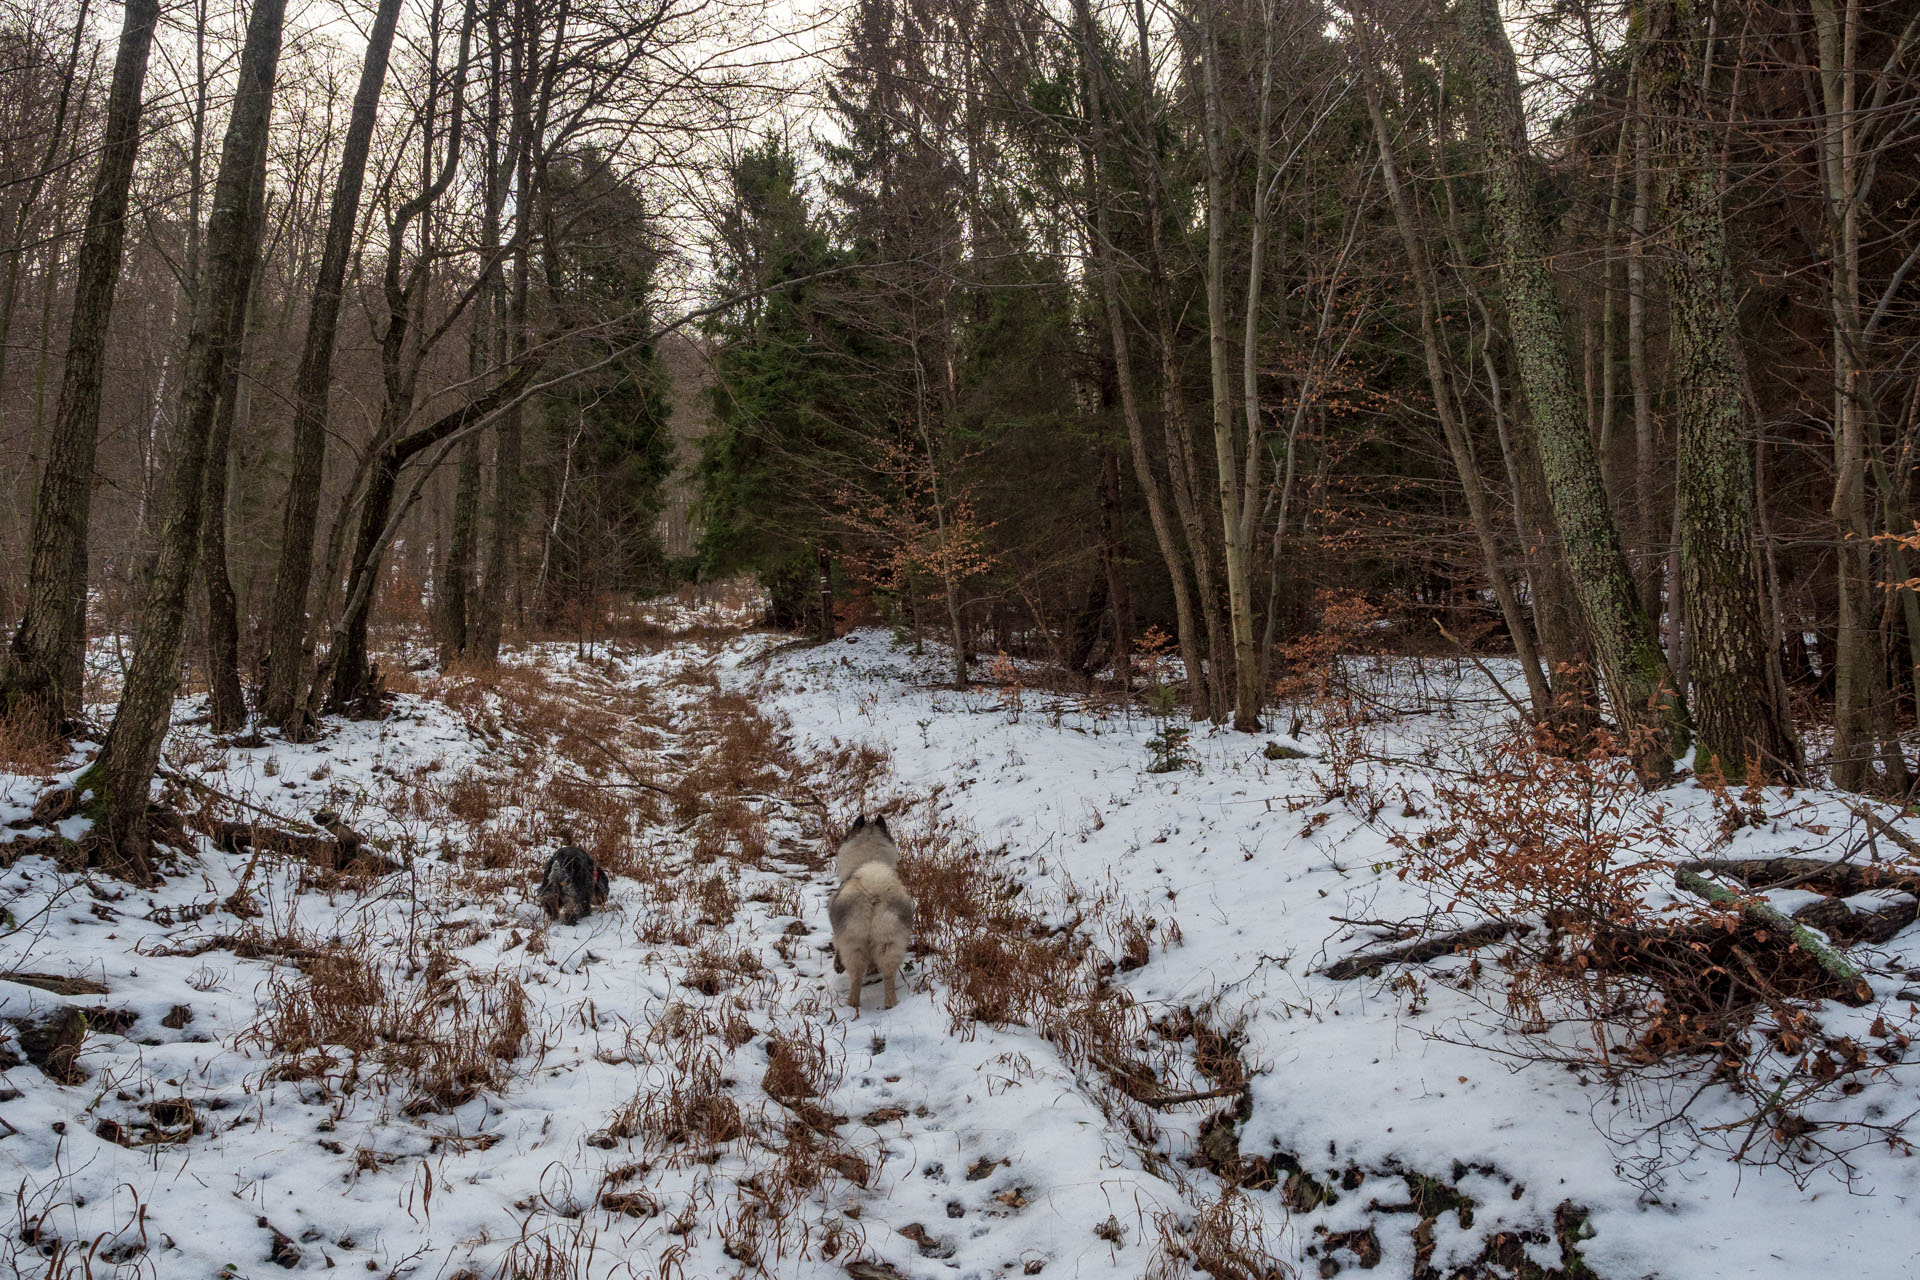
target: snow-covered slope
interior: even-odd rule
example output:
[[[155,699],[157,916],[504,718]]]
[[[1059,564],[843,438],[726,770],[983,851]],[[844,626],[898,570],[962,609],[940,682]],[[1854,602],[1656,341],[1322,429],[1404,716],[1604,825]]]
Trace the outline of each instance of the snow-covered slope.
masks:
[[[387,1275],[1170,1276],[1189,1274],[1218,1242],[1309,1274],[1595,1274],[1607,1277],[1912,1276],[1918,1170],[1902,1142],[1874,1141],[1815,1171],[1737,1165],[1699,1138],[1751,1114],[1752,1104],[1708,1085],[1683,1128],[1651,1126],[1702,1083],[1698,1075],[1622,1087],[1522,1056],[1491,976],[1466,984],[1467,956],[1341,982],[1314,970],[1376,941],[1369,923],[1422,916],[1425,892],[1399,877],[1395,831],[1419,831],[1436,781],[1469,764],[1506,705],[1470,668],[1389,663],[1367,675],[1385,713],[1367,730],[1360,789],[1393,805],[1329,798],[1330,743],[1307,725],[1307,758],[1267,759],[1267,737],[1194,732],[1195,768],[1148,773],[1153,719],[1031,690],[938,688],[947,663],[867,631],[818,649],[756,634],[582,660],[562,645],[518,652],[512,681],[425,680],[386,722],[333,725],[319,744],[236,746],[183,726],[168,748],[189,800],[224,818],[284,825],[331,806],[408,869],[346,876],[203,844],[152,890],[62,871],[44,840],[1,872],[0,971],[91,979],[93,994],[0,980],[0,1017],[39,1027],[73,1007],[92,1011],[70,1084],[25,1063],[7,1068],[0,1100],[0,1186],[18,1191],[0,1271],[260,1276],[341,1266]],[[979,1021],[943,982],[952,955],[921,955],[898,1007],[851,1020],[827,947],[828,837],[859,812],[886,809],[918,863],[954,843],[978,849],[1034,936],[1087,936],[1098,944],[1061,987],[1099,979],[1165,1077],[1129,1094],[1066,1027]],[[1837,797],[1771,795],[1769,820],[1724,838],[1709,794],[1685,783],[1665,795],[1670,824],[1697,848],[1743,857],[1824,846],[1855,820]],[[595,846],[615,874],[612,902],[577,926],[547,926],[531,903],[540,858],[567,837]],[[1916,1029],[1904,991],[1920,953],[1910,930],[1867,959],[1876,998],[1865,1009],[1823,1008],[1828,1023]],[[1831,1118],[1894,1121],[1920,1107],[1913,1068],[1891,1063]],[[6,778],[0,796],[11,837],[44,838],[28,814],[44,780]],[[1194,1027],[1218,1031],[1251,1081],[1243,1103]],[[1237,1192],[1212,1169],[1264,1170]]]

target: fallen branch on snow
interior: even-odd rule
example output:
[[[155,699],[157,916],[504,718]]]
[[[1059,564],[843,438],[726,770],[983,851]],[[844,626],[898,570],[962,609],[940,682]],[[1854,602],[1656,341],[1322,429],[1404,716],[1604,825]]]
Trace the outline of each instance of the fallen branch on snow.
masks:
[[[1707,878],[1699,872],[1683,867],[1676,872],[1676,883],[1682,890],[1719,905],[1735,908],[1755,923],[1779,930],[1815,959],[1822,969],[1841,982],[1864,988],[1862,972],[1812,929],[1795,921],[1767,902],[1743,897],[1732,890]]]
[[[1516,933],[1523,935],[1532,931],[1532,926],[1514,922],[1492,920],[1465,929],[1353,955],[1328,965],[1319,971],[1323,975],[1341,981],[1376,972],[1386,965],[1398,963],[1415,964],[1486,945]]]

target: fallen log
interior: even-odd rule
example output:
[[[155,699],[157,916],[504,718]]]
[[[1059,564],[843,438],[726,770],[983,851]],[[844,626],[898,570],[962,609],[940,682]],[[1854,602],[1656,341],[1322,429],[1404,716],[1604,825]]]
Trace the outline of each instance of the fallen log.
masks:
[[[223,849],[235,853],[253,849],[298,858],[324,871],[367,870],[384,873],[402,869],[400,862],[374,850],[368,840],[329,811],[314,814],[315,821],[325,829],[326,835],[311,835],[259,823],[220,820],[200,829]]]
[[[1903,889],[1909,892],[1920,891],[1920,868],[1882,864],[1861,864],[1804,857],[1785,856],[1759,859],[1696,859],[1679,864],[1682,870],[1733,878],[1754,891],[1792,887],[1815,882],[1829,884],[1843,896],[1874,889]]]
[[[105,995],[109,993],[108,987],[96,980],[73,975],[66,976],[35,972],[5,971],[0,973],[0,979],[33,987],[56,994],[69,996],[84,995]]]
[[[77,1060],[88,1036],[95,1033],[123,1035],[136,1023],[138,1015],[132,1010],[59,1004],[28,1015],[5,1018],[14,1029],[24,1059],[39,1068],[48,1078],[66,1086],[84,1083],[91,1075]],[[0,1046],[0,1066],[13,1066],[18,1062],[8,1062],[4,1048]]]
[[[1845,897],[1827,897],[1791,912],[1793,919],[1812,926],[1842,942],[1884,943],[1920,918],[1920,901],[1912,893],[1900,891],[1868,891]]]
[[[1832,977],[1858,988],[1865,986],[1861,971],[1827,941],[1809,927],[1796,921],[1765,901],[1745,897],[1693,870],[1683,867],[1676,872],[1676,884],[1680,889],[1715,904],[1736,909],[1755,923],[1777,929],[1808,954]]]
[[[1415,964],[1486,945],[1515,933],[1524,934],[1531,932],[1531,926],[1515,922],[1490,920],[1463,930],[1418,939],[1394,946],[1353,955],[1328,965],[1319,971],[1323,975],[1340,981],[1376,973],[1387,964]]]

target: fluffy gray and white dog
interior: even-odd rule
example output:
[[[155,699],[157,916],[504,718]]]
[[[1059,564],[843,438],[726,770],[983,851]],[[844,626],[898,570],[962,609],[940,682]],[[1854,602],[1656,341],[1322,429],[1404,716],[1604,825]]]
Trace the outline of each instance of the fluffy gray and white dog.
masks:
[[[588,852],[578,846],[567,846],[556,852],[545,865],[538,901],[547,917],[571,925],[588,915],[594,907],[607,901],[610,893],[610,880]]]
[[[849,973],[851,1004],[856,1018],[860,1016],[862,984],[869,969],[877,970],[884,980],[884,1007],[891,1008],[897,1003],[896,982],[910,939],[914,906],[896,871],[898,850],[882,817],[869,821],[862,814],[847,833],[836,854],[835,867],[839,885],[829,903],[828,911],[837,963]]]

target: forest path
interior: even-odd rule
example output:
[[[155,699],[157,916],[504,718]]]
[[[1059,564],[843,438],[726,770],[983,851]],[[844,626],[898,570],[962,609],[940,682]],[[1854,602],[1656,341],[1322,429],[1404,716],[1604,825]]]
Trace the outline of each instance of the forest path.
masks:
[[[294,853],[233,852],[199,840],[152,890],[76,873],[36,804],[48,778],[0,775],[0,976],[0,1058],[40,1056],[0,1070],[0,1185],[16,1190],[0,1235],[0,1274],[229,1277],[336,1268],[425,1280],[588,1277],[1115,1277],[1369,1272],[1395,1276],[1643,1276],[1685,1256],[1693,1276],[1814,1273],[1817,1254],[1875,1280],[1911,1270],[1879,1245],[1890,1197],[1912,1196],[1916,1165],[1899,1151],[1858,1148],[1856,1176],[1888,1197],[1805,1195],[1789,1175],[1665,1147],[1641,1100],[1564,1069],[1490,1070],[1498,1055],[1536,1048],[1506,1025],[1466,955],[1374,981],[1328,979],[1323,962],[1370,945],[1366,921],[1422,918],[1424,890],[1399,878],[1395,834],[1434,823],[1434,760],[1493,723],[1504,703],[1440,664],[1382,664],[1365,672],[1382,699],[1428,709],[1370,722],[1342,777],[1394,802],[1377,809],[1328,797],[1338,755],[1274,760],[1241,734],[1194,732],[1191,769],[1153,770],[1158,725],[1134,712],[1003,685],[959,692],[941,684],[945,663],[871,630],[819,647],[683,617],[617,649],[526,645],[495,668],[440,673],[398,644],[381,659],[397,685],[386,719],[329,723],[318,743],[210,736],[189,696],[166,749],[174,805],[202,830],[242,819],[292,831],[316,810],[334,809],[403,869],[318,867]],[[852,1017],[827,944],[832,842],[860,812],[887,814],[917,906],[915,949],[897,1007]],[[1721,837],[1728,857],[1806,853],[1832,844],[1848,817],[1841,797],[1769,797],[1770,820]],[[575,925],[549,924],[534,903],[541,862],[568,841],[590,848],[614,877],[610,902]],[[1660,797],[1682,847],[1705,847],[1720,820],[1711,794],[1678,787]],[[1882,977],[1877,1007],[1822,1013],[1911,1029],[1901,976]],[[1911,1109],[1911,1076],[1890,1069],[1846,1105]],[[1649,1149],[1678,1171],[1658,1204],[1622,1161]],[[1742,1099],[1712,1095],[1698,1124],[1739,1119]]]
[[[957,1002],[938,973],[970,912],[1057,938],[1011,977],[1032,987],[1032,964],[1056,964],[1059,993],[1094,989],[1104,956],[1063,926],[1064,901],[1010,916],[982,849],[950,856],[951,827],[864,745],[800,749],[767,702],[762,657],[776,638],[716,630],[642,651],[581,656],[560,645],[519,651],[497,671],[400,677],[389,719],[333,724],[317,743],[212,738],[184,698],[167,757],[188,822],[210,830],[226,819],[297,831],[310,812],[330,808],[406,869],[332,871],[286,855],[199,847],[149,891],[63,871],[50,832],[30,826],[4,873],[12,914],[0,940],[0,971],[78,973],[105,991],[73,996],[0,980],[0,1016],[33,1022],[93,1009],[64,1083],[29,1064],[7,1073],[5,1175],[21,1189],[0,1268],[59,1276],[86,1257],[96,1274],[264,1275],[345,1265],[389,1276],[858,1276],[1141,1275],[1165,1221],[1188,1217],[1186,1191],[1154,1147],[1167,1139],[1133,1106],[1124,1117],[1102,1073],[1032,1028],[1029,990],[994,993],[995,949],[973,971],[981,987]],[[947,898],[922,904],[928,946],[908,964],[899,1005],[853,1019],[829,946],[830,840],[856,813],[884,808]],[[532,903],[542,859],[566,840],[592,848],[614,877],[610,903],[576,925],[548,924]]]

